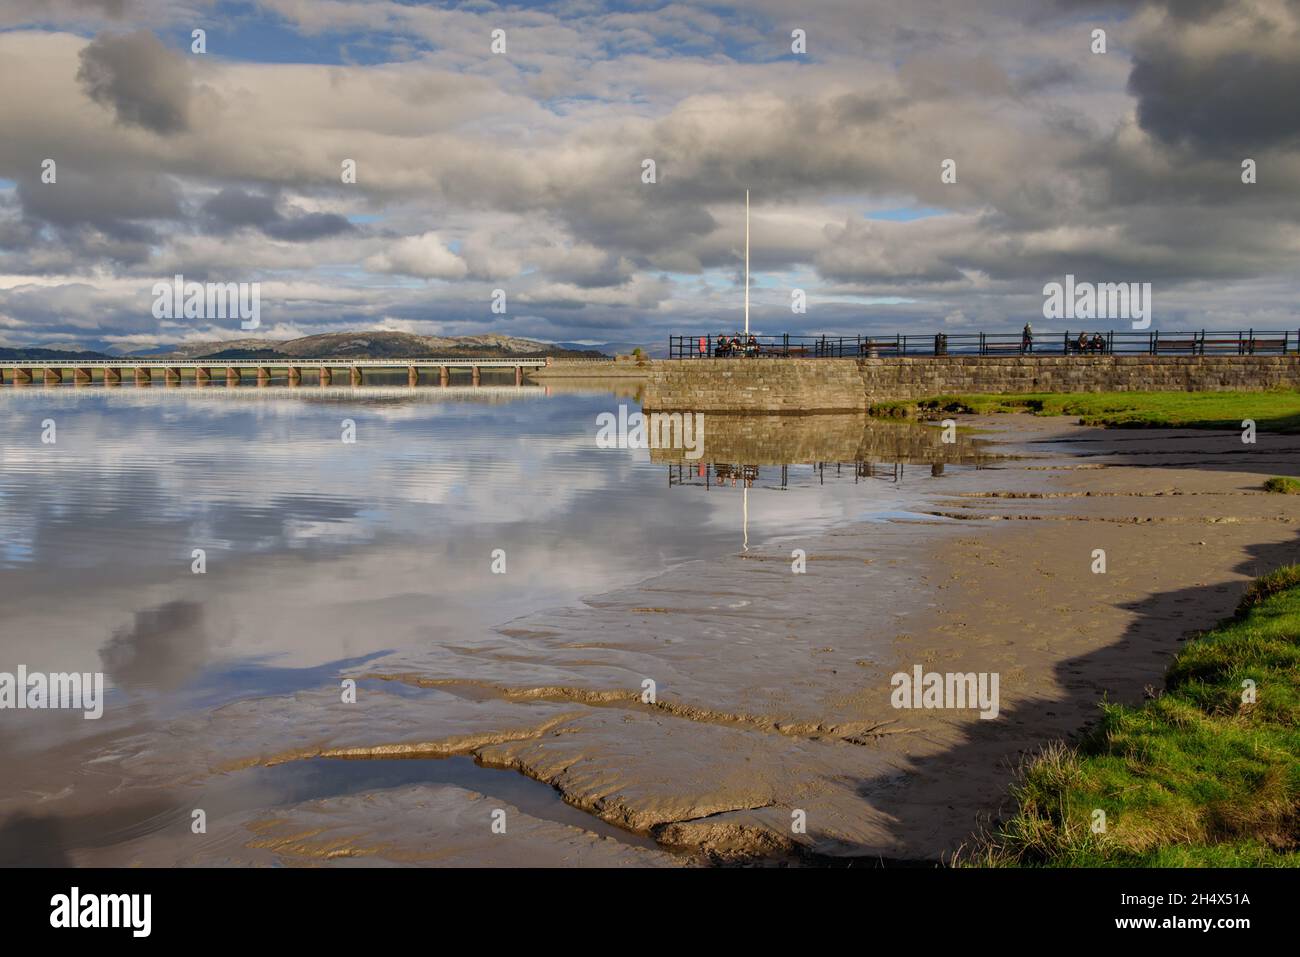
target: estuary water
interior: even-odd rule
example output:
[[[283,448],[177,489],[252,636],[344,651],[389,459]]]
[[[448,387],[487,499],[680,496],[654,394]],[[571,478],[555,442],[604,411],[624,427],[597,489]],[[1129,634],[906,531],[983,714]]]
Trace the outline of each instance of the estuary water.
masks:
[[[693,460],[681,450],[599,447],[598,415],[638,408],[633,391],[529,386],[472,388],[3,388],[0,392],[0,672],[104,674],[103,718],[87,721],[77,710],[0,709],[0,864],[85,862],[84,851],[188,826],[188,812],[164,795],[177,782],[156,770],[132,768],[123,756],[159,752],[150,734],[185,752],[185,723],[255,699],[268,715],[300,693],[339,688],[341,675],[459,654],[521,615],[574,605],[680,565],[848,523],[907,520],[950,470],[979,463],[938,443],[937,429],[872,423],[858,417],[706,419],[703,456]],[[261,774],[255,788],[226,779],[219,804],[247,810],[315,797],[457,780],[486,794],[485,775],[499,781],[500,796],[544,819],[601,831],[610,827],[564,805],[546,810],[548,788],[508,772],[479,770],[461,756],[443,770],[381,762],[346,779],[305,761],[293,774]],[[135,789],[158,777],[159,792],[148,800],[114,804],[126,774]],[[427,724],[438,727],[437,701],[431,701]]]

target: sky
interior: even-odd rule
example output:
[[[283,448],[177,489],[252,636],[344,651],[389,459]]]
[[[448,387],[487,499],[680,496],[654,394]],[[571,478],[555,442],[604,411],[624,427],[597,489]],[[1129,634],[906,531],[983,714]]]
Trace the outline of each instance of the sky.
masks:
[[[507,334],[560,342],[664,344],[670,334],[734,331],[742,325],[745,189],[751,200],[751,325],[757,332],[814,334],[953,333],[1067,326],[1042,319],[1046,283],[1151,282],[1153,328],[1297,329],[1300,285],[1300,0],[888,0],[732,0],[725,2],[412,3],[387,0],[6,0],[0,7],[0,345],[138,350],[168,343],[379,329],[434,335]],[[154,285],[178,275],[197,283],[258,283],[261,325],[250,334],[236,316],[156,317]],[[1097,320],[1092,328],[1132,328],[1125,319]]]

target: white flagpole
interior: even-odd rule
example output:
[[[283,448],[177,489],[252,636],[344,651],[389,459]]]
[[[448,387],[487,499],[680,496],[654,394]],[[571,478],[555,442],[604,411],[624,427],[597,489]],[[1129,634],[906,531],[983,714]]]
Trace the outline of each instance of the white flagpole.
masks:
[[[750,239],[749,216],[749,191],[747,188],[746,193],[745,251],[745,287],[744,310],[745,333],[747,337],[749,333],[749,284],[750,262]]]
[[[750,256],[749,198],[749,190],[746,188],[745,254],[745,336],[749,336],[749,290]],[[748,552],[748,484],[742,489],[743,505],[743,550]]]

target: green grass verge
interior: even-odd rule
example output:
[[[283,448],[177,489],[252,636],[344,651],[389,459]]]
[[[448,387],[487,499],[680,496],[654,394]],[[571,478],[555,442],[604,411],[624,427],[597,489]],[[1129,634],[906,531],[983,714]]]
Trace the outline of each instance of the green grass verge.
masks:
[[[1243,419],[1253,419],[1259,431],[1300,432],[1300,390],[1274,390],[1262,392],[1142,392],[1063,394],[968,395],[943,395],[910,402],[883,402],[869,407],[870,414],[888,417],[908,415],[932,416],[943,413],[966,413],[979,414],[1017,412],[1051,416],[1064,415],[1077,416],[1082,424],[1115,427],[1147,427],[1241,429]]]
[[[1263,486],[1264,490],[1268,492],[1284,494],[1300,494],[1300,481],[1290,477],[1272,477],[1265,482]]]
[[[1169,669],[1165,693],[1138,708],[1103,703],[1101,720],[1075,748],[1054,744],[1026,766],[1013,790],[1020,809],[958,862],[978,866],[1300,866],[1300,565],[1290,565],[1256,581],[1244,596],[1234,618],[1185,645]],[[1243,682],[1254,682],[1256,702],[1243,703]],[[1105,831],[1094,832],[1092,824],[1096,810],[1105,812]]]

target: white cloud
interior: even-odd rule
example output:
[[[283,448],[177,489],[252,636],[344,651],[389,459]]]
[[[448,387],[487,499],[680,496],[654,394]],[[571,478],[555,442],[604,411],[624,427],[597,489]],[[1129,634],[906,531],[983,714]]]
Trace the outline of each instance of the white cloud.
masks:
[[[395,242],[385,251],[370,257],[365,262],[365,267],[373,272],[398,274],[427,279],[438,279],[451,280],[463,278],[469,272],[465,261],[445,246],[436,233],[431,231],[417,236],[405,237]]]

